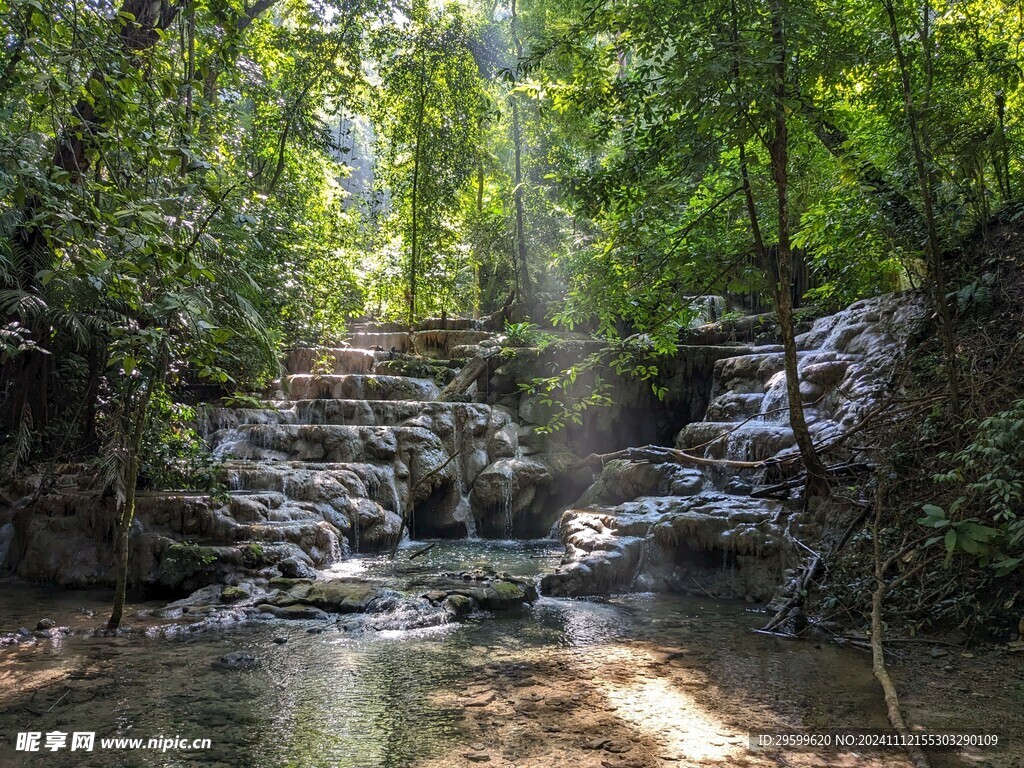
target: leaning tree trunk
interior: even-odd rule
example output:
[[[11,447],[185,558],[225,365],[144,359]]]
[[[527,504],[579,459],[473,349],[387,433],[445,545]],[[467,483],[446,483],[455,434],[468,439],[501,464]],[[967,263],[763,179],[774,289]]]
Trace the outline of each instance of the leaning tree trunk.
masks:
[[[421,151],[428,90],[425,73],[421,75],[420,90],[415,139],[411,196],[411,222],[409,282],[408,301],[408,322],[411,331],[417,316],[417,288],[418,250],[421,246],[419,218],[421,162]]]
[[[960,416],[959,370],[952,319],[947,298],[946,280],[942,249],[934,207],[933,173],[929,170],[930,154],[926,135],[914,97],[910,76],[910,71],[898,26],[893,0],[883,0],[889,24],[889,31],[899,71],[908,134],[912,145],[915,171],[921,196],[927,234],[925,253],[929,272],[930,298],[939,323],[939,334],[943,345],[944,365],[949,395],[950,409],[954,416]],[[928,17],[931,12],[926,3],[923,13],[922,46],[928,46]]]

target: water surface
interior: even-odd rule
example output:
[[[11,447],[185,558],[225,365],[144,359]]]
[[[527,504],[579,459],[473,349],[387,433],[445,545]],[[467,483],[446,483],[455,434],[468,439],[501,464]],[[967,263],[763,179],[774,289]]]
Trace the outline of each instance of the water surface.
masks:
[[[723,708],[771,709],[773,718],[809,729],[822,726],[882,727],[886,720],[865,656],[832,647],[790,643],[750,633],[766,619],[743,604],[678,596],[638,594],[597,602],[542,599],[531,609],[507,615],[480,615],[461,623],[419,630],[374,632],[322,622],[256,622],[232,630],[179,638],[104,638],[78,635],[0,650],[0,766],[244,766],[254,768],[404,768],[421,764],[442,765],[466,745],[464,700],[481,686],[527,674],[531,685],[543,685],[551,668],[600,679],[603,659],[646,658],[665,650],[685,657],[720,695]],[[442,542],[413,561],[409,557],[421,543],[401,549],[393,563],[385,556],[362,557],[337,566],[327,576],[355,575],[414,593],[419,580],[433,573],[487,567],[527,577],[553,566],[556,542]],[[31,625],[44,616],[81,628],[100,624],[109,595],[0,583],[0,629]],[[149,751],[25,754],[14,751],[15,733],[26,731],[93,731],[102,736],[210,738],[211,749],[163,754]],[[213,664],[232,650],[255,654],[258,667],[248,672],[224,671]],[[629,709],[630,691],[612,679],[601,683]],[[650,675],[643,682],[665,708],[676,694],[658,689]],[[502,725],[491,736],[500,747]],[[77,610],[83,607],[98,613],[92,618]]]

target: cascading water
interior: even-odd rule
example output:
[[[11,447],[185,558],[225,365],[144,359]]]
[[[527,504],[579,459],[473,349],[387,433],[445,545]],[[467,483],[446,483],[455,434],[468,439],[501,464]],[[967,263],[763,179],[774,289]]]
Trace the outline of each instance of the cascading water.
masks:
[[[499,515],[503,522],[503,533],[505,540],[512,540],[514,536],[513,497],[513,487],[514,479],[510,476],[501,484],[500,507]]]

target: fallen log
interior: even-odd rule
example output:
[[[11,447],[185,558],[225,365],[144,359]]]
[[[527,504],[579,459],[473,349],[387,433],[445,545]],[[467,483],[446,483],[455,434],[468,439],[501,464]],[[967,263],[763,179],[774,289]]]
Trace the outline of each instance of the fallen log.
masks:
[[[573,465],[573,469],[591,466],[603,466],[609,461],[618,460],[645,461],[651,463],[675,463],[698,466],[720,466],[747,469],[755,469],[773,465],[791,463],[800,459],[799,454],[783,455],[760,461],[746,461],[723,459],[714,459],[693,455],[680,450],[659,446],[648,445],[643,447],[629,448],[606,454],[592,454]]]
[[[471,359],[459,372],[453,380],[442,390],[437,399],[443,402],[448,402],[460,399],[479,378],[487,371],[490,355],[483,355]]]
[[[411,554],[408,559],[411,560],[421,556],[427,553],[436,546],[437,542],[431,542],[431,543],[420,549]]]

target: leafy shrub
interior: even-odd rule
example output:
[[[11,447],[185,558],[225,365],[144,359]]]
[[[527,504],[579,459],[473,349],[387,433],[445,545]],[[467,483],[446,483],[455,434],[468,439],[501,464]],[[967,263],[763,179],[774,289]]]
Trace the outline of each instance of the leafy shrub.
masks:
[[[528,320],[518,323],[506,323],[504,331],[505,337],[505,347],[534,347],[545,348],[555,342],[558,338],[551,334],[541,331],[535,323]]]
[[[928,539],[933,544],[943,540],[947,553],[947,564],[956,552],[978,557],[983,565],[990,565],[1001,575],[1015,571],[1024,561],[1024,400],[1017,400],[1010,409],[982,420],[972,441],[950,457],[954,468],[934,476],[936,482],[961,486],[965,492],[952,502],[947,510],[932,504],[923,505],[925,516],[919,519],[920,524],[946,533]]]
[[[151,489],[168,490],[194,490],[216,492],[222,490],[215,461],[203,438],[195,429],[196,412],[194,408],[173,402],[164,394],[152,404],[153,409],[143,443],[140,471],[140,485]]]

